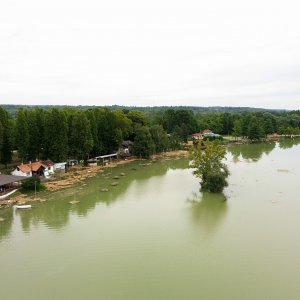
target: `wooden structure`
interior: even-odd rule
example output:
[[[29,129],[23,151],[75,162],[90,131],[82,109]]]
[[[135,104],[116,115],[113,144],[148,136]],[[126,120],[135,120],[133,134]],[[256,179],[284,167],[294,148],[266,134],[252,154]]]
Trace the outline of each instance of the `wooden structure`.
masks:
[[[104,155],[95,157],[95,158],[97,161],[102,159],[102,160],[103,166],[105,162],[106,161],[104,160],[109,158],[110,163],[111,162],[113,157],[118,158],[118,153],[114,153],[112,154]]]
[[[6,194],[15,189],[17,189],[21,186],[20,181],[21,181],[27,178],[24,176],[20,176],[8,175],[0,174],[0,199],[4,199]]]

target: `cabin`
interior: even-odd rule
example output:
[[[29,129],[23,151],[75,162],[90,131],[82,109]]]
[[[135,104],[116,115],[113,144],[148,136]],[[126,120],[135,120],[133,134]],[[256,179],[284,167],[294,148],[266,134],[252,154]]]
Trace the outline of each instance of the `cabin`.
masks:
[[[78,160],[76,159],[69,159],[67,163],[69,167],[70,166],[73,166],[78,165]]]
[[[54,171],[65,171],[66,169],[67,162],[62,162],[60,163],[55,163],[54,166]]]
[[[132,141],[128,140],[122,142],[119,148],[119,151],[118,152],[121,157],[126,157],[131,156],[133,144],[135,144]]]
[[[192,137],[193,141],[199,141],[197,140],[203,139],[204,136],[207,135],[213,134],[214,133],[210,130],[208,129],[204,129],[206,130],[201,131],[198,133],[196,133],[192,134]]]
[[[53,162],[49,160],[44,160],[46,161],[38,161],[31,163],[31,162],[27,164],[22,164],[16,167],[16,168],[11,174],[15,176],[22,176],[26,177],[39,176],[43,176],[47,178],[51,175],[54,174],[54,166]]]
[[[23,176],[17,176],[0,174],[0,200],[5,199],[11,194],[19,188],[21,187],[21,181],[27,178]]]

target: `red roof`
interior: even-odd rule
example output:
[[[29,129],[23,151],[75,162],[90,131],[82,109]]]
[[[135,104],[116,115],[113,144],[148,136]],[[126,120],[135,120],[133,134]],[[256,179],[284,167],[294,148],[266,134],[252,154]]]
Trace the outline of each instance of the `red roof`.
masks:
[[[34,172],[38,171],[41,167],[45,169],[54,164],[50,161],[37,161],[32,163],[19,165],[18,168],[20,170],[24,173],[31,172],[29,171],[34,171]]]

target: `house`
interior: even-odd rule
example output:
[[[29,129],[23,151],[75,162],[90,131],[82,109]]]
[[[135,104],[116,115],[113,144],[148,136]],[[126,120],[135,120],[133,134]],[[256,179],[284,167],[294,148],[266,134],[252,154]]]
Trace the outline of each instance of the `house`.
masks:
[[[62,162],[60,163],[55,163],[54,166],[54,171],[65,171],[67,163],[68,162]]]
[[[213,134],[213,131],[209,130],[211,129],[206,129],[202,131],[201,132],[202,136],[204,136],[206,134]]]
[[[16,167],[16,169],[10,174],[17,176],[31,177],[34,176],[45,176],[46,178],[50,176],[50,175],[54,173],[54,166],[53,162],[49,160],[44,160],[46,161],[38,161],[31,163],[31,162],[27,164],[22,164]]]
[[[69,159],[68,162],[68,166],[73,166],[78,165],[78,160],[76,159]]]
[[[192,134],[192,137],[193,141],[199,141],[197,140],[204,139],[202,138],[206,135],[210,135],[214,133],[210,130],[208,129],[204,129],[206,130],[201,131],[198,133]]]
[[[130,156],[132,152],[132,148],[134,143],[132,141],[128,140],[122,142],[119,148],[118,154],[122,157]]]

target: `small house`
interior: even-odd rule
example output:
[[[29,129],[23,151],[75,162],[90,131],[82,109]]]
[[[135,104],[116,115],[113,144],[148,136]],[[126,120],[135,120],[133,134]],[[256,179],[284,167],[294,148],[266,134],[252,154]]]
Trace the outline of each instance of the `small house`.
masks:
[[[130,156],[132,152],[132,148],[134,143],[132,141],[128,140],[122,142],[119,148],[118,154],[122,157]]]
[[[46,161],[38,161],[31,163],[31,162],[27,164],[22,164],[16,167],[16,169],[10,174],[17,176],[31,177],[34,176],[45,176],[46,178],[50,176],[50,175],[54,173],[54,166],[53,162],[49,160],[44,160]]]
[[[68,162],[62,162],[60,163],[55,163],[54,166],[54,171],[65,171],[67,163]]]
[[[76,159],[69,159],[68,162],[68,166],[73,166],[78,165],[78,160]]]

